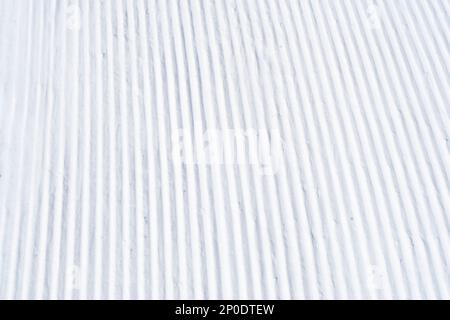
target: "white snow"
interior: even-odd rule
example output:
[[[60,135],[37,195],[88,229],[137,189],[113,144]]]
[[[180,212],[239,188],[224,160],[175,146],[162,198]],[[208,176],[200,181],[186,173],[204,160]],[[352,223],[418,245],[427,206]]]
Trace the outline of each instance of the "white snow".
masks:
[[[450,61],[450,1],[441,0],[0,0],[0,299],[450,299],[450,208],[449,167]]]

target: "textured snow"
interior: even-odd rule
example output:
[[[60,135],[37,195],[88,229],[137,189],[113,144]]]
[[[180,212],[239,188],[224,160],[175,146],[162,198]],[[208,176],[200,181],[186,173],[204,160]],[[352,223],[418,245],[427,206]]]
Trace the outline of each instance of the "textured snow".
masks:
[[[450,201],[449,175],[450,53],[450,1],[444,0],[67,0],[0,0],[0,298],[5,299],[430,299],[450,299]]]

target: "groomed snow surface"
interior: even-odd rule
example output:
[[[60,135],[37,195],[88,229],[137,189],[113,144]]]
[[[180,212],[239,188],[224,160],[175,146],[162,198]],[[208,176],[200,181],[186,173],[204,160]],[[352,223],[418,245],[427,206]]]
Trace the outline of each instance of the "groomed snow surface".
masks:
[[[0,298],[5,299],[348,299],[450,299],[450,231],[449,145],[450,85],[450,0],[0,0]]]

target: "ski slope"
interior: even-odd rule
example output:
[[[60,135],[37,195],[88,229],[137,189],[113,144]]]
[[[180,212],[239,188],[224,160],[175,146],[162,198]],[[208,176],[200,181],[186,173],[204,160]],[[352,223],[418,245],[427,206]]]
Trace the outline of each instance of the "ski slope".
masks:
[[[450,0],[0,0],[0,299],[450,299],[450,159],[449,155],[450,75]]]

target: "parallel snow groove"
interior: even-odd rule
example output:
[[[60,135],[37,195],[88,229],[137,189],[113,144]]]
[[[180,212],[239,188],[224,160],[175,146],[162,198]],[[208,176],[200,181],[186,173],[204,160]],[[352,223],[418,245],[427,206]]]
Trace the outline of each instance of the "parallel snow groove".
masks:
[[[0,298],[5,299],[334,299],[382,298],[393,299],[450,299],[450,125],[450,4],[444,0],[411,1],[379,0],[349,1],[313,0],[0,0]]]

